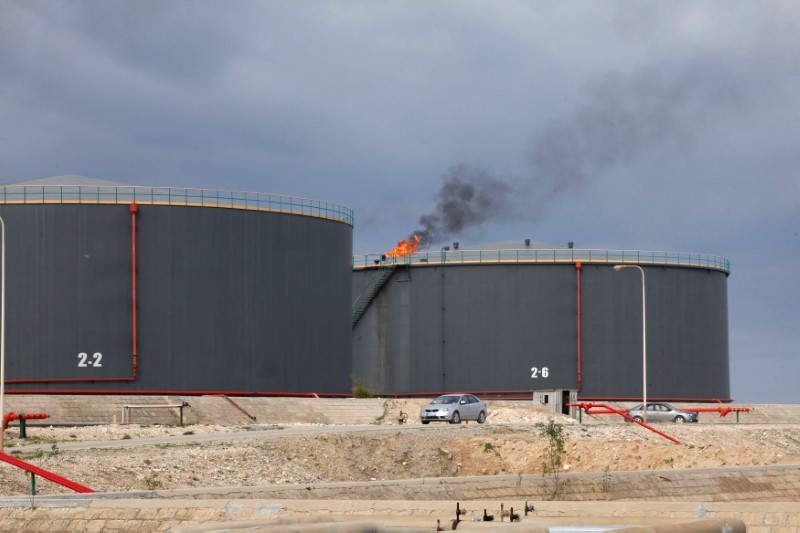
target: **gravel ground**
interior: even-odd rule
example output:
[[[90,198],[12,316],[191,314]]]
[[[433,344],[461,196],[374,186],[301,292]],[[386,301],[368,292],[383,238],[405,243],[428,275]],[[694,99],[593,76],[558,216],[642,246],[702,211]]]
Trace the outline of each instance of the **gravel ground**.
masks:
[[[28,427],[29,438],[21,442],[16,429],[6,431],[6,452],[43,468],[100,491],[114,491],[309,483],[329,481],[359,481],[447,476],[541,473],[546,441],[536,423],[546,423],[551,415],[532,409],[502,406],[493,410],[484,426],[472,423],[455,426],[444,424],[420,425],[416,417],[419,400],[391,401],[383,424],[372,427],[297,425],[232,427],[200,425],[183,427],[120,425],[80,427]],[[658,428],[681,441],[678,445],[633,424],[580,425],[568,418],[556,417],[566,436],[565,471],[588,472],[677,469],[800,463],[800,425],[729,425],[707,424],[662,425]],[[22,470],[3,464],[0,468],[0,495],[17,495],[30,493],[30,480]],[[37,494],[66,492],[62,487],[37,477]],[[399,411],[413,414],[406,425],[395,427]],[[91,442],[118,441],[119,447],[91,447]],[[216,435],[219,440],[196,442],[197,436]],[[139,439],[162,438],[158,443],[140,444]],[[83,449],[71,449],[67,443],[87,443]]]

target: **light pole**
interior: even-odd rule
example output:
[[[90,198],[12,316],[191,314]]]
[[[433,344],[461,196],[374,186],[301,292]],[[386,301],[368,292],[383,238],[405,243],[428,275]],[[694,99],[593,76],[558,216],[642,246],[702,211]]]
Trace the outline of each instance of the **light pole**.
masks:
[[[5,414],[4,409],[5,373],[5,315],[6,285],[5,280],[6,276],[5,261],[5,226],[3,218],[0,216],[0,253],[1,257],[0,262],[0,289],[3,293],[0,297],[0,418],[4,418]],[[4,428],[0,425],[0,453],[4,453]]]
[[[642,319],[643,323],[642,330],[642,350],[643,372],[643,421],[647,424],[647,363],[646,340],[646,310],[645,287],[645,274],[643,269],[637,265],[616,265],[612,267],[616,272],[626,268],[636,268],[641,272],[642,278]]]

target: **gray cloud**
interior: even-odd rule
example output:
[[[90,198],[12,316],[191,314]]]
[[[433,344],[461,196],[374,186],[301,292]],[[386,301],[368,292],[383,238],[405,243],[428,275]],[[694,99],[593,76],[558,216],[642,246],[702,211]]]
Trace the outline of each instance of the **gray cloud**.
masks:
[[[259,13],[245,3],[240,7],[251,15],[233,12],[222,4],[210,3],[199,10],[194,2],[181,1],[138,0],[134,2],[119,0],[60,2],[32,0],[26,3],[26,9],[50,25],[86,39],[85,46],[95,46],[97,51],[132,69],[154,76],[183,83],[205,83],[219,75],[251,37],[250,32],[239,32],[235,23],[242,15],[254,23]]]

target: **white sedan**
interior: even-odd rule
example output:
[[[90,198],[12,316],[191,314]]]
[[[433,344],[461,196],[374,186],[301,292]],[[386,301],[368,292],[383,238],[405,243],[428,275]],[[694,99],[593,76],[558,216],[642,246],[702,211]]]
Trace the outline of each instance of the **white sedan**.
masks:
[[[452,424],[458,424],[463,420],[473,420],[481,424],[485,422],[488,411],[486,404],[473,395],[469,394],[446,394],[437,398],[422,408],[420,415],[421,424],[427,424],[431,421],[446,421]]]

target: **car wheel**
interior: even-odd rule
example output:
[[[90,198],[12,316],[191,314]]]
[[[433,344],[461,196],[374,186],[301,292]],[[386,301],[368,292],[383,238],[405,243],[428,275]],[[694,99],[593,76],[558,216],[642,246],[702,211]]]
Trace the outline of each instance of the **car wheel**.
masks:
[[[637,422],[643,422],[643,418],[640,416],[634,416],[633,419]]]
[[[675,417],[674,422],[677,423],[683,423],[686,421],[684,417],[680,415],[679,415]]]
[[[421,423],[424,424],[429,424],[430,421],[428,420],[421,420]]]
[[[481,411],[477,419],[477,423],[479,424],[483,424],[484,423],[486,419],[486,415],[484,411]]]
[[[460,415],[458,411],[455,411],[450,421],[451,424],[460,424],[461,418],[460,420]]]

